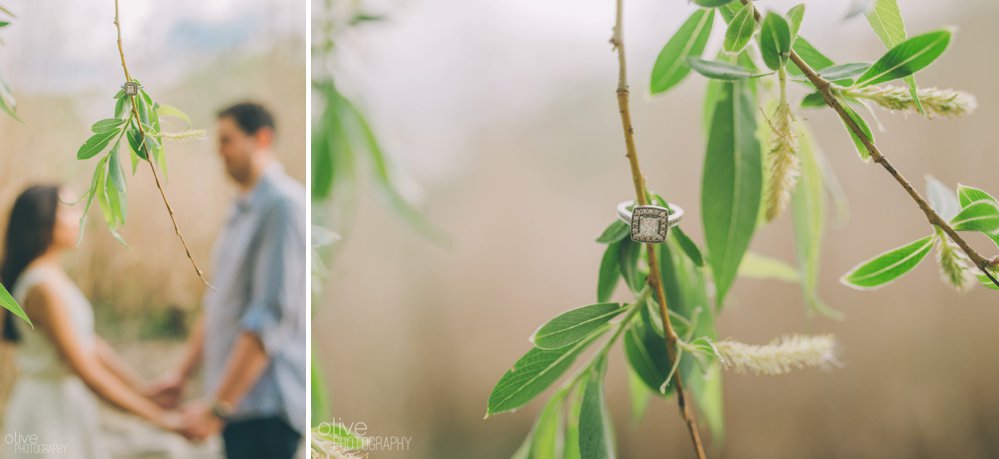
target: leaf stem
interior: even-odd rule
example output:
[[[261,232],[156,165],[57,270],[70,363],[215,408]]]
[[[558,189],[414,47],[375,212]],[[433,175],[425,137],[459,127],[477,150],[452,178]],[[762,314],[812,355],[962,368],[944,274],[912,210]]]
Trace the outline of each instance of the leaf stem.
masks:
[[[638,161],[629,106],[629,95],[625,49],[623,37],[623,0],[616,0],[616,18],[611,43],[617,53],[619,68],[616,92],[626,147],[626,156],[629,161],[637,203],[645,206],[648,202],[648,193],[643,175]],[[653,244],[646,244],[650,274],[647,279],[655,294],[663,321],[668,362],[672,366],[677,357],[677,335],[671,323],[657,255]],[[697,425],[695,413],[687,402],[680,375],[676,376],[676,393],[681,415],[688,428],[695,451],[699,459],[705,459],[706,456]]]
[[[834,94],[831,82],[821,76],[792,49],[789,57],[822,95],[827,105],[835,110],[842,120],[868,150],[874,162],[880,164],[899,184],[909,195],[925,215],[929,223],[943,230],[962,250],[985,275],[990,281],[999,287],[999,280],[991,273],[989,268],[999,266],[999,256],[989,259],[976,252],[950,224],[937,213],[912,185],[892,164],[847,112]],[[761,15],[755,10],[754,15],[757,22],[761,22]],[[744,4],[749,4],[751,0],[739,0]]]
[[[210,288],[215,289],[207,280],[204,273],[195,260],[176,220],[174,211],[168,199],[159,177],[157,169],[152,159],[151,155],[147,154],[145,159],[149,166],[151,171],[157,188],[168,213],[176,234],[178,236],[188,258],[202,283]],[[127,82],[132,82],[133,80],[128,69],[123,48],[122,31],[120,23],[119,6],[119,0],[115,0],[115,17],[114,22],[117,32],[117,45],[123,71]],[[137,121],[136,125],[142,137],[144,143],[147,136],[138,112],[136,101],[137,95],[130,95],[132,114]]]

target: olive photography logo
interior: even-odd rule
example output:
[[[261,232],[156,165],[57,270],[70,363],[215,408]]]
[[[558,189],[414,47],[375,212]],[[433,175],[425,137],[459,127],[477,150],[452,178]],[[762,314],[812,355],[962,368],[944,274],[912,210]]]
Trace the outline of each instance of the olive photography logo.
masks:
[[[43,442],[38,434],[21,432],[15,431],[7,433],[3,436],[4,444],[10,447],[8,450],[19,455],[52,455],[61,454],[63,455],[68,453],[68,445],[64,443],[51,443]]]
[[[315,436],[340,447],[345,450],[357,452],[388,451],[407,451],[411,449],[413,437],[402,435],[380,435],[370,432],[368,425],[362,421],[347,422],[339,418],[335,418],[330,422],[321,422],[314,430]]]

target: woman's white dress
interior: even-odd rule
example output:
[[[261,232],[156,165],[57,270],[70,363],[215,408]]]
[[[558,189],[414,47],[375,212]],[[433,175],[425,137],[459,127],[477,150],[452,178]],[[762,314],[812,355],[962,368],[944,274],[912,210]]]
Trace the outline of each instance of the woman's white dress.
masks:
[[[98,406],[95,396],[67,365],[45,331],[31,329],[27,324],[14,319],[22,338],[16,349],[16,363],[19,375],[14,385],[3,421],[3,457],[9,459],[25,458],[40,459],[108,459],[110,455],[101,435]],[[82,345],[93,348],[95,340],[93,309],[88,300],[71,280],[61,270],[47,266],[36,266],[25,271],[15,285],[11,295],[22,304],[30,290],[44,281],[55,290]]]

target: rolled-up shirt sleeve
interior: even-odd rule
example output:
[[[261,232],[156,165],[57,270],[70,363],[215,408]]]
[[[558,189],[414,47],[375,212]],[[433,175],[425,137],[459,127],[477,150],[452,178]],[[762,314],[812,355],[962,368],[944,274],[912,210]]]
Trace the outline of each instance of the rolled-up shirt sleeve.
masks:
[[[304,313],[305,307],[303,294],[305,287],[305,256],[306,246],[304,226],[304,214],[300,215],[295,205],[288,201],[277,199],[263,217],[254,256],[250,258],[251,292],[246,311],[239,321],[242,329],[256,335],[262,342],[266,353],[271,356],[280,351],[284,335],[292,332],[299,315]]]

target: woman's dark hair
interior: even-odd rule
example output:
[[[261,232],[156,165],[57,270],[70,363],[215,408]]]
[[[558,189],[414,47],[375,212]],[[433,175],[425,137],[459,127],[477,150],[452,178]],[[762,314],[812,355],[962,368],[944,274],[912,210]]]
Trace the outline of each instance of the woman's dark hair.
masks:
[[[30,263],[40,256],[48,249],[52,242],[57,209],[59,204],[59,187],[51,185],[36,185],[28,188],[21,193],[16,200],[11,211],[4,243],[4,255],[0,270],[0,281],[11,291],[19,277]],[[15,325],[15,321],[20,320],[9,311],[4,310],[5,318],[3,322],[2,339],[11,342],[20,341],[20,334]]]

